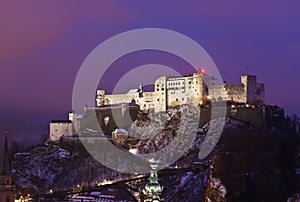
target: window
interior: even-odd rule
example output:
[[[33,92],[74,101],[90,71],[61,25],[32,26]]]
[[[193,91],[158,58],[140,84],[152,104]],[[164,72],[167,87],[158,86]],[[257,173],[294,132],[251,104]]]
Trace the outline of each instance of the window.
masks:
[[[178,101],[178,98],[176,98],[176,101]]]
[[[159,101],[159,99],[156,100]]]

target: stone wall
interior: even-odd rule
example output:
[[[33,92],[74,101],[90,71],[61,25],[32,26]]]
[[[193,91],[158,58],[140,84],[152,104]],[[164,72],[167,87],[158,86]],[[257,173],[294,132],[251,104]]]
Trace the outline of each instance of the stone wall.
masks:
[[[250,123],[252,125],[257,128],[265,128],[266,123],[265,118],[265,112],[264,108],[249,108],[245,107],[241,108],[232,108],[228,107],[224,110],[226,110],[226,116],[242,122]],[[200,108],[200,121],[199,126],[202,127],[211,120],[211,108]],[[214,111],[214,117],[218,118],[219,117],[223,116],[223,114],[224,108],[215,108]]]
[[[168,107],[172,107],[184,104],[192,104],[196,106],[206,98],[203,97],[207,94],[206,89],[204,84],[203,75],[198,73],[196,73],[191,76],[183,77],[168,77],[164,76],[160,77],[155,81],[154,86],[154,92],[143,92],[142,86],[138,89],[134,89],[130,90],[127,94],[117,94],[107,95],[104,90],[97,90],[96,101],[96,106],[102,106],[116,104],[129,103],[133,101],[140,106],[141,110],[155,109],[156,112],[165,111]]]
[[[74,129],[72,122],[73,121],[65,120],[59,121],[59,120],[57,121],[51,121],[50,124],[50,132],[49,137],[50,141],[57,141],[63,136],[73,136],[75,134]]]
[[[87,129],[89,129],[97,131],[100,125],[102,131],[99,131],[105,133],[103,134],[111,135],[112,131],[117,128],[123,128],[127,130],[131,125],[137,118],[137,116],[139,109],[138,105],[134,105],[122,104],[124,105],[120,105],[108,107],[92,108],[88,108],[85,114],[81,119],[80,128],[81,128],[81,132]],[[92,113],[96,112],[97,121],[93,120],[93,118]],[[93,124],[97,124],[98,125],[93,125]]]

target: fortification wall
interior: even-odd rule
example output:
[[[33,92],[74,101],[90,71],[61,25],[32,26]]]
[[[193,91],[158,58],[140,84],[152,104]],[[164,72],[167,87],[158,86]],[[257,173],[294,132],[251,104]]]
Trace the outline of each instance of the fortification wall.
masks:
[[[126,107],[119,106],[121,107],[103,108],[92,108],[88,109],[85,115],[81,120],[81,129],[84,130],[87,128],[94,130],[98,130],[98,125],[93,125],[90,123],[94,123],[99,124],[104,134],[111,135],[114,129],[119,128],[123,128],[127,130],[131,125],[137,118],[137,115],[139,110],[138,106],[129,106],[131,107],[125,106]],[[96,112],[97,121],[91,119],[93,119],[91,114],[93,111]]]
[[[264,128],[266,124],[265,117],[265,113],[264,109],[256,108],[248,108],[244,107],[246,108],[237,108],[233,109],[229,108],[223,109],[225,108],[215,108],[213,117],[217,118],[222,116],[223,115],[223,111],[226,110],[226,117],[227,117],[244,122],[248,123],[252,125],[257,128]],[[202,127],[208,122],[210,121],[212,116],[211,113],[211,108],[200,108],[200,121],[199,126]]]
[[[57,141],[63,136],[73,136],[74,132],[75,134],[74,130],[73,125],[71,121],[69,122],[60,122],[56,121],[58,122],[50,122],[50,136],[49,134],[50,141]]]

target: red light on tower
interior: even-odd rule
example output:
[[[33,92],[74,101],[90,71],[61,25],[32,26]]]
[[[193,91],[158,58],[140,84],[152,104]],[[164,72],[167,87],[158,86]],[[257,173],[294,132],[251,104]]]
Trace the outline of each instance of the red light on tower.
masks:
[[[200,67],[199,72],[203,74],[207,71],[204,70],[207,68],[203,67]]]

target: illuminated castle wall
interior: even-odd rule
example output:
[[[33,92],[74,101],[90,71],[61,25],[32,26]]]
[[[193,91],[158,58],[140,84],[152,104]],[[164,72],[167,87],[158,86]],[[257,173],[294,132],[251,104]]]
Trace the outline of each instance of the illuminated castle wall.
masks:
[[[204,100],[206,92],[202,73],[195,73],[191,76],[185,77],[167,77],[163,76],[158,78],[155,82],[153,92],[143,92],[142,86],[138,89],[134,89],[130,90],[127,94],[120,94],[106,95],[104,90],[97,90],[96,106],[100,107],[101,106],[108,105],[134,102],[139,105],[141,110],[154,108],[156,112],[165,111],[169,107],[184,104],[192,104],[196,106]]]
[[[97,107],[108,105],[134,102],[139,105],[141,110],[148,109],[155,109],[156,112],[162,111],[166,111],[167,108],[177,106],[183,104],[192,104],[196,106],[207,100],[219,101],[222,100],[231,101],[241,103],[256,104],[264,103],[264,84],[256,82],[256,76],[246,75],[241,76],[241,84],[227,84],[225,81],[223,85],[205,85],[204,80],[204,76],[209,77],[203,73],[195,73],[191,76],[183,77],[170,77],[162,76],[157,79],[154,84],[154,92],[143,92],[142,86],[137,89],[132,89],[126,94],[118,94],[106,95],[104,90],[97,90],[96,103]]]
[[[232,101],[240,103],[246,103],[254,105],[258,105],[264,103],[264,84],[260,83],[257,83],[257,81],[256,76],[250,75],[242,75],[241,78],[241,84],[228,84],[225,82],[221,85],[210,85],[208,86],[209,98],[212,100],[216,101],[223,100]]]

